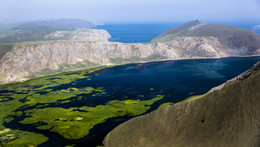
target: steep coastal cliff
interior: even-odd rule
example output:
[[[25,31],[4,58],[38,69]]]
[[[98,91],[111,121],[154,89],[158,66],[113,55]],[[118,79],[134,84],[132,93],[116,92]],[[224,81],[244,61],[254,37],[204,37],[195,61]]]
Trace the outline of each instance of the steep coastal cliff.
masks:
[[[136,44],[128,44],[104,41],[64,41],[42,42],[23,43],[15,45],[12,50],[4,55],[0,62],[0,78],[1,83],[13,82],[26,80],[30,73],[40,72],[42,69],[58,70],[61,65],[68,64],[82,64],[81,68],[93,66],[112,65],[134,62],[149,61],[164,59],[184,59],[203,57],[224,57],[228,55],[223,51],[220,43],[213,37],[198,38],[198,37],[180,37],[166,43]]]
[[[69,39],[65,41],[26,42],[18,44],[14,44],[9,52],[4,52],[0,61],[0,84],[22,81],[32,78],[31,74],[35,75],[32,77],[44,76],[41,74],[35,74],[43,71],[44,70],[54,70],[58,73],[66,71],[70,71],[85,68],[107,65],[114,65],[135,62],[142,62],[166,59],[174,60],[179,59],[204,58],[216,58],[232,56],[239,56],[256,55],[260,53],[260,47],[258,40],[260,40],[260,36],[253,32],[244,30],[232,30],[237,33],[230,36],[234,38],[237,34],[243,34],[243,42],[252,42],[255,44],[242,43],[238,44],[235,40],[228,43],[230,44],[223,43],[224,39],[214,34],[214,32],[208,35],[195,35],[194,30],[206,25],[196,21],[185,24],[177,28],[178,32],[186,33],[192,31],[192,33],[184,35],[179,33],[177,36],[175,31],[171,32],[171,30],[154,39],[153,42],[144,44],[140,43],[124,44],[126,43],[110,42],[106,40],[111,37],[105,30],[89,30],[61,31],[56,32],[45,35],[46,38],[59,39]],[[53,71],[48,73],[43,75],[53,74]],[[63,66],[70,65],[64,70]],[[166,37],[168,39],[161,39]]]
[[[260,61],[254,67],[228,82],[218,87],[213,89],[205,95],[200,96],[160,109],[148,114],[130,120],[117,127],[107,135],[104,141],[104,145],[107,147],[113,146],[122,147],[128,146],[143,147],[171,146],[243,146],[259,147],[260,143],[260,111],[260,94],[259,90],[260,84]]]

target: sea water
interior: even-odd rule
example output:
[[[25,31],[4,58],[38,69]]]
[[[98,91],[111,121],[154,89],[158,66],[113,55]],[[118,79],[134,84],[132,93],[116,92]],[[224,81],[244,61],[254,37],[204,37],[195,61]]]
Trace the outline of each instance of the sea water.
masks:
[[[149,42],[155,37],[163,33],[169,29],[173,27],[177,27],[184,23],[176,23],[172,22],[174,23],[133,23],[129,24],[125,23],[111,23],[105,24],[102,26],[97,26],[96,29],[103,29],[108,31],[112,37],[108,40],[112,42],[133,43],[144,43]],[[217,24],[222,24],[233,25],[238,27],[242,29],[253,30],[253,27],[259,24],[260,23],[226,23],[222,22],[224,23],[219,23]],[[256,30],[255,31],[255,32],[260,33],[260,29]]]

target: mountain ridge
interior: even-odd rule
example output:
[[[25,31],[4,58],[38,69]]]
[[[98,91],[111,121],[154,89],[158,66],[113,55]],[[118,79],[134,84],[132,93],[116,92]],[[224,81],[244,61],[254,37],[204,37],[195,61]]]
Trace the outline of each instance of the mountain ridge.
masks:
[[[192,21],[175,28],[170,29],[162,34],[152,39],[152,42],[161,42],[168,41],[174,38],[175,37],[181,37],[179,36],[186,37],[184,36],[191,37],[200,37],[209,36],[216,37],[221,43],[224,47],[229,49],[231,53],[234,50],[240,49],[240,52],[237,52],[237,54],[242,54],[245,52],[249,52],[253,55],[255,50],[260,48],[260,34],[250,30],[244,30],[239,28],[235,26],[226,25],[222,24],[207,24],[196,20],[197,21]]]
[[[86,20],[76,19],[53,19],[49,20],[41,20],[25,22],[17,24],[10,25],[8,28],[11,33],[6,36],[6,34],[1,34],[5,37],[0,37],[0,43],[18,43],[26,41],[43,41],[47,40],[44,37],[44,36],[56,31],[66,31],[73,30],[81,28],[91,28],[101,24],[91,22]]]

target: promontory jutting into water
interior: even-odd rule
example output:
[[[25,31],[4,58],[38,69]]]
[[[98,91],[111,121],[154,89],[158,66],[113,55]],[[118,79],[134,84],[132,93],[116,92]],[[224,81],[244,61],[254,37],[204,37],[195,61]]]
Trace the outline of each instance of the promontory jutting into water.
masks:
[[[11,133],[16,130],[28,136],[34,136],[36,141],[43,146],[71,145],[70,144],[95,146],[102,145],[102,140],[106,134],[119,124],[135,116],[146,113],[167,105],[181,101],[191,96],[203,94],[212,88],[241,73],[260,60],[260,57],[251,57],[249,58],[233,58],[211,59],[185,60],[154,62],[141,64],[131,64],[102,69],[97,71],[90,71],[72,72],[28,81],[28,82],[2,86],[0,91],[1,95],[1,101],[0,106],[1,114],[1,124],[7,128],[12,129]]]

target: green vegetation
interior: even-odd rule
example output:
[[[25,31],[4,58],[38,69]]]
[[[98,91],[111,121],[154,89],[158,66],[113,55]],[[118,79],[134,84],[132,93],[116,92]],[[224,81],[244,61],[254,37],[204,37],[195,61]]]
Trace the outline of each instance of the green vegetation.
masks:
[[[64,138],[71,139],[78,139],[88,135],[89,131],[97,124],[104,122],[106,119],[119,116],[127,115],[134,116],[139,115],[146,112],[150,107],[153,103],[163,98],[162,94],[157,96],[157,97],[147,101],[133,100],[118,101],[116,100],[108,102],[106,105],[99,105],[95,107],[91,107],[85,106],[77,108],[71,108],[67,109],[61,108],[56,108],[34,109],[26,112],[28,117],[24,119],[21,123],[27,124],[31,124],[36,123],[39,121],[49,124],[38,127],[38,129],[51,129],[51,131],[56,132],[63,136]]]
[[[8,131],[3,132],[2,133],[0,129],[0,146],[2,145],[6,147],[21,147],[36,146],[42,143],[47,141],[49,139],[43,135],[30,132],[17,130],[6,129],[4,129]]]
[[[104,122],[109,118],[114,118],[125,115],[134,116],[142,114],[149,110],[154,102],[161,100],[165,96],[159,95],[151,99],[145,98],[145,95],[141,95],[135,100],[124,98],[124,100],[107,100],[107,104],[97,105],[86,105],[80,106],[74,105],[71,107],[59,107],[59,105],[67,104],[69,105],[75,101],[79,101],[94,97],[99,97],[107,93],[103,87],[88,87],[87,85],[84,87],[73,87],[73,83],[80,79],[86,79],[91,80],[91,75],[89,74],[107,67],[100,67],[98,68],[91,69],[75,72],[69,72],[26,81],[26,82],[4,85],[0,86],[1,95],[0,96],[0,133],[1,145],[8,146],[36,146],[48,140],[44,135],[26,131],[8,129],[3,125],[15,121],[21,125],[30,125],[36,129],[45,130],[55,132],[68,139],[78,139],[88,135],[91,129],[96,125]],[[18,121],[15,119],[18,117],[26,117],[22,120]],[[93,74],[93,76],[98,76],[97,74]],[[54,107],[53,105],[58,105]]]
[[[72,97],[74,97],[80,94],[89,94],[95,91],[95,88],[89,87],[81,89],[74,88],[62,89],[64,90],[51,91],[46,94],[43,94],[35,93],[28,96],[27,96],[25,104],[33,105],[37,103],[49,103],[56,102],[58,100],[68,99]],[[50,89],[45,90],[48,91],[52,89]]]

